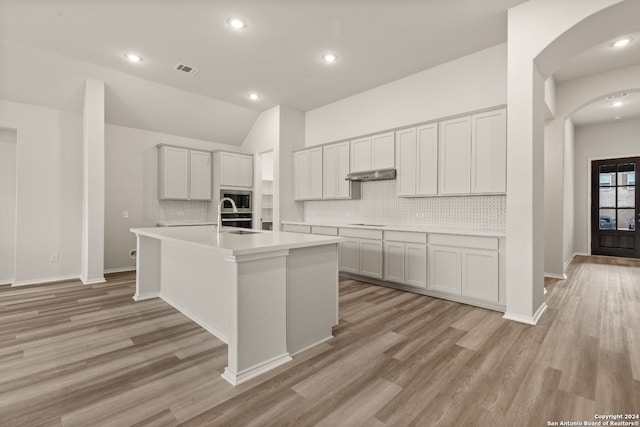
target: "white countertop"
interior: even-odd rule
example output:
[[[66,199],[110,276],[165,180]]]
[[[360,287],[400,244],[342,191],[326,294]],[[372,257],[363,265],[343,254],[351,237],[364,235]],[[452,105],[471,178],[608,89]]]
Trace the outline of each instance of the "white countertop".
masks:
[[[137,235],[164,240],[176,241],[209,249],[224,255],[235,256],[284,250],[339,243],[345,240],[340,237],[315,235],[274,231],[253,230],[238,228],[225,227],[225,232],[218,234],[215,226],[186,226],[182,227],[170,227],[136,228],[130,230]],[[228,232],[232,230],[256,231],[256,234],[233,234]]]
[[[178,220],[166,220],[162,221],[157,221],[157,225],[161,227],[189,226],[213,225],[217,225],[215,221],[200,221]]]
[[[356,221],[353,223],[314,222],[282,221],[282,224],[317,226],[345,228],[375,229],[386,231],[398,231],[417,232],[433,234],[448,234],[493,237],[505,237],[507,233],[503,230],[492,230],[461,228],[446,228],[434,226],[406,225],[376,224],[363,224]]]

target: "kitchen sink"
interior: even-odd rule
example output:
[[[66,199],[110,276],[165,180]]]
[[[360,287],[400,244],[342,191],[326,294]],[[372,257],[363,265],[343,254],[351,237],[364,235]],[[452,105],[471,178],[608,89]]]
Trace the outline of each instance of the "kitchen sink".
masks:
[[[229,231],[223,231],[223,232],[231,234],[245,235],[246,234],[260,234],[260,232],[258,231],[239,230],[238,230],[233,230]]]

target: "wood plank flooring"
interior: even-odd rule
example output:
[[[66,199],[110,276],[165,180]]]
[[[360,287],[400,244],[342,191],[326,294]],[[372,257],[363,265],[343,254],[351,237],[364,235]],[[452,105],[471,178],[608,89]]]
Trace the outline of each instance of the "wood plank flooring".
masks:
[[[292,362],[238,387],[232,387],[220,377],[226,364],[227,346],[160,300],[133,302],[135,276],[130,273],[110,275],[106,284],[85,286],[76,281],[24,287],[0,287],[0,426],[209,426],[547,426],[547,421],[595,421],[594,414],[640,413],[640,261],[598,257],[577,257],[570,266],[567,280],[547,280],[549,308],[536,327],[503,320],[501,313],[345,279],[340,280],[340,323],[334,330],[334,339],[296,356]]]

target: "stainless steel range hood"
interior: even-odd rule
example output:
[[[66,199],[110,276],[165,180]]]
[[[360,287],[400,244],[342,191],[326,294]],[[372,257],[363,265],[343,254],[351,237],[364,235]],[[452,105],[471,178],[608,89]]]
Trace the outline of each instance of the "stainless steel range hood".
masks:
[[[380,170],[368,171],[353,173],[349,174],[345,179],[351,181],[366,181],[389,180],[396,179],[396,169],[384,169]]]

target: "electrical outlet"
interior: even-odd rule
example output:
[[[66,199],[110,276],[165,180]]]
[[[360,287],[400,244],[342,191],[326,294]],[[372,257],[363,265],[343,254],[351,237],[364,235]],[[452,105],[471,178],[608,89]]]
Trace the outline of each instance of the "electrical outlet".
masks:
[[[58,262],[58,253],[51,253],[50,256],[50,262],[54,263]]]
[[[122,218],[124,219],[128,219],[129,215],[128,210],[127,212],[126,210],[122,212]]]

